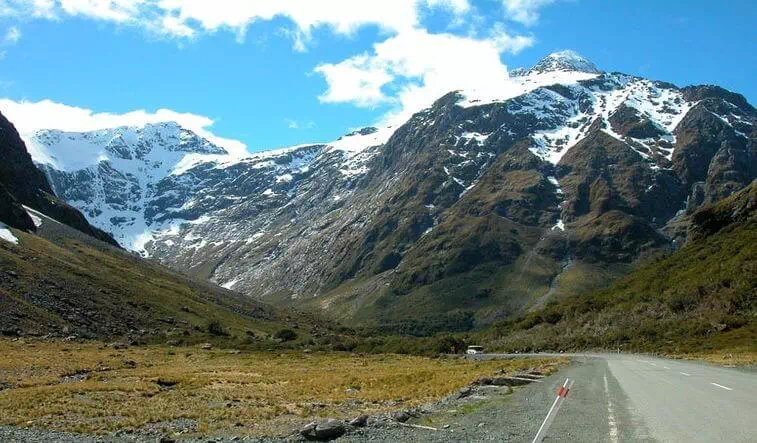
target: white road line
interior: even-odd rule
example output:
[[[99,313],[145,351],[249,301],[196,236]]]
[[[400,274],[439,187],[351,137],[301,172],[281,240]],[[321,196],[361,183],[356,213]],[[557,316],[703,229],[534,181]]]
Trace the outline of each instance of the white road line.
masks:
[[[681,374],[688,377],[688,376],[692,375],[684,372],[678,372]]]
[[[607,372],[604,375],[604,386],[606,393],[608,401],[608,421],[610,441],[616,443],[619,441],[618,436],[618,430],[616,420],[614,416],[614,410],[608,387]]]
[[[655,363],[649,362],[649,364],[656,367],[657,365]]]
[[[733,389],[716,383],[712,382],[710,384],[721,388],[730,391],[734,390]]]
[[[670,368],[666,366],[663,366],[664,369],[669,370]]]

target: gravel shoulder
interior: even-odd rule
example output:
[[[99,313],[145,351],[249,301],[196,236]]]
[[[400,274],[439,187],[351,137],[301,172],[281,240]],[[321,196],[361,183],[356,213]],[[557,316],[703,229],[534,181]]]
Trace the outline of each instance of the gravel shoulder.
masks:
[[[633,418],[629,412],[627,400],[609,371],[606,360],[590,358],[576,358],[569,366],[537,383],[515,388],[511,394],[493,391],[485,397],[466,405],[448,405],[446,409],[415,421],[415,423],[435,427],[438,431],[400,427],[388,424],[379,429],[366,429],[363,434],[354,434],[340,440],[350,442],[366,441],[405,442],[417,441],[432,442],[477,442],[494,441],[531,442],[555,398],[556,392],[567,376],[577,381],[552,425],[546,441],[611,441],[608,413],[608,399],[612,401],[613,415],[618,433],[616,441],[646,441],[643,423]],[[608,390],[605,390],[604,379],[607,374]]]

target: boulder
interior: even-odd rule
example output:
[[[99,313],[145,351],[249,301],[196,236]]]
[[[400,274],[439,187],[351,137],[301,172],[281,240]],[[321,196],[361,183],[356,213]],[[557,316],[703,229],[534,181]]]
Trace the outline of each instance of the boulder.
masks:
[[[300,432],[300,434],[304,437],[308,439],[315,439],[315,428],[317,427],[317,423],[316,422],[312,422],[304,426]]]
[[[398,422],[403,423],[407,422],[411,417],[411,415],[406,411],[395,411],[395,412],[391,414],[393,419]]]
[[[325,421],[318,424],[315,429],[315,435],[318,440],[331,440],[340,437],[347,431],[344,425],[340,420],[329,419]]]
[[[457,392],[456,397],[458,399],[462,399],[467,397],[471,395],[472,393],[472,388],[469,386],[462,388]]]
[[[364,427],[367,425],[368,419],[369,417],[366,415],[360,415],[349,422],[349,425],[355,427]]]
[[[327,441],[335,439],[341,436],[346,432],[346,428],[343,422],[333,419],[329,419],[319,423],[313,422],[305,426],[299,433],[308,440]]]

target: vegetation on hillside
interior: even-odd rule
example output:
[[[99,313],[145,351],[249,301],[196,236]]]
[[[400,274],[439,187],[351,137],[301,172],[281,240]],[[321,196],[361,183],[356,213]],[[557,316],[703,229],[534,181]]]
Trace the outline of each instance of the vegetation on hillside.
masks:
[[[0,240],[0,334],[8,336],[43,336],[117,340],[135,343],[196,343],[207,342],[228,347],[245,347],[259,349],[279,348],[283,346],[274,334],[286,328],[296,335],[288,336],[286,348],[315,343],[312,339],[337,334],[336,329],[312,316],[272,307],[211,284],[197,281],[83,235],[49,219],[44,219],[37,235],[14,231],[19,240],[17,245]]]
[[[691,241],[679,251],[650,261],[606,289],[549,304],[540,310],[510,321],[502,322],[476,337],[501,351],[529,351],[602,349],[683,353],[713,350],[730,350],[757,351],[757,182],[750,187],[712,207],[706,208],[694,215]]]

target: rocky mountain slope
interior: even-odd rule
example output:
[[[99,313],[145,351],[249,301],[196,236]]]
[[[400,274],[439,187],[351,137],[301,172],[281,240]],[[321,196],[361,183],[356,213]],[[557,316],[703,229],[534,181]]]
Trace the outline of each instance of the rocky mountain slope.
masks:
[[[690,231],[690,239],[684,248],[667,257],[648,262],[606,289],[565,299],[516,320],[504,322],[481,334],[477,342],[486,342],[499,349],[512,351],[544,350],[607,349],[621,348],[627,351],[666,351],[679,353],[706,350],[757,353],[757,214],[757,180],[749,187],[714,205],[708,205],[694,213]]]
[[[169,124],[77,134],[41,131],[29,139],[57,193],[132,250],[251,296],[324,310],[339,318],[413,334],[466,329],[538,307],[549,301],[598,287],[627,272],[638,258],[677,246],[685,240],[691,214],[703,204],[715,202],[742,188],[757,177],[757,111],[741,96],[715,86],[679,87],[619,73],[606,73],[571,51],[550,55],[529,70],[516,70],[494,97],[481,91],[450,92],[397,128],[366,128],[332,143],[298,146],[237,159],[180,127]]]

